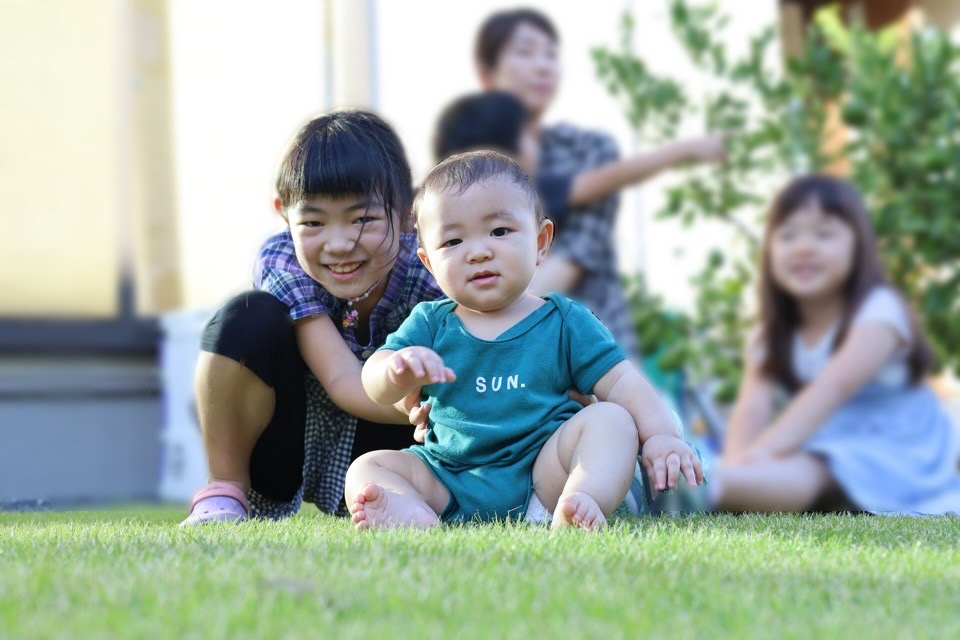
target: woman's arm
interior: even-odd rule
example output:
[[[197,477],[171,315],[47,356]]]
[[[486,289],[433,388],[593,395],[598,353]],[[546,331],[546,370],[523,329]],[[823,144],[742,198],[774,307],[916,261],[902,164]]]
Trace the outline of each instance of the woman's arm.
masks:
[[[328,315],[316,315],[296,322],[295,331],[300,352],[305,362],[336,405],[346,412],[368,421],[389,424],[408,424],[408,415],[395,407],[374,402],[365,392],[361,383],[362,364],[353,354]]]
[[[574,178],[570,189],[569,206],[575,207],[595,201],[650,178],[662,171],[685,162],[718,162],[724,159],[724,135],[709,135],[703,137],[684,140],[669,144],[649,152],[640,153],[621,160],[617,160],[593,169],[579,173]]]
[[[763,432],[745,451],[746,459],[756,459],[775,456],[780,457],[796,452],[841,405],[848,400],[879,372],[894,354],[901,344],[901,339],[893,327],[883,323],[870,323],[852,327],[842,346],[832,357],[822,372],[799,393],[770,427]]]

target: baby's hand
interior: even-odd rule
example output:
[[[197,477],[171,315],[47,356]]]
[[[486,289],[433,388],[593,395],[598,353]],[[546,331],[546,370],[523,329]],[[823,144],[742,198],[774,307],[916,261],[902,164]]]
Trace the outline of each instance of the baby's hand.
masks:
[[[452,382],[457,378],[450,368],[446,367],[438,354],[432,350],[425,347],[406,347],[392,354],[387,362],[387,372],[389,380],[399,387],[411,387],[439,383]]]
[[[703,471],[701,462],[689,445],[675,435],[667,434],[658,434],[648,438],[642,445],[642,462],[655,490],[659,491],[675,487],[681,472],[689,485],[693,486],[700,485],[703,479]]]

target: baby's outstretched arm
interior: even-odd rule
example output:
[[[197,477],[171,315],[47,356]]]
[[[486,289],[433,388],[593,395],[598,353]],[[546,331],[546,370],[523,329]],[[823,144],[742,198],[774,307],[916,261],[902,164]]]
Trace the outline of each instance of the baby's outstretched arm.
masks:
[[[628,361],[622,361],[604,374],[594,387],[594,393],[600,399],[618,404],[628,411],[636,423],[642,450],[642,461],[657,490],[674,487],[681,473],[690,485],[699,485],[703,478],[702,464],[696,455],[682,439],[668,409],[649,382]]]
[[[381,350],[371,356],[363,367],[361,376],[364,389],[371,399],[382,404],[393,404],[402,399],[415,388],[422,385],[452,382],[457,378],[451,368],[446,367],[438,354],[429,348],[414,346],[401,349],[397,351]]]

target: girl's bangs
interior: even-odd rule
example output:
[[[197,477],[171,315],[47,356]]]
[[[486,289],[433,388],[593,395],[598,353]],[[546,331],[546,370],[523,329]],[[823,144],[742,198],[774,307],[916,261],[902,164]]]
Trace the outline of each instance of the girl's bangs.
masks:
[[[370,199],[379,199],[384,168],[364,146],[353,141],[344,141],[338,136],[320,140],[315,138],[305,149],[303,181],[298,190],[300,198],[314,196],[342,197],[355,194],[364,196]]]
[[[809,176],[795,180],[781,194],[772,210],[770,224],[776,226],[784,222],[795,212],[812,203],[816,203],[823,212],[839,218],[848,223],[853,223],[853,218],[856,214],[856,202],[851,200],[851,196],[840,182],[826,176]]]

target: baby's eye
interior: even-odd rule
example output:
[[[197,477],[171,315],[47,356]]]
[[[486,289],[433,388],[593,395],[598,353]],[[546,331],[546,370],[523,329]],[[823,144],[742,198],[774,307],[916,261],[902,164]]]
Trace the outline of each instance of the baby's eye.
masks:
[[[460,239],[451,239],[446,241],[440,246],[445,247],[452,247],[460,244],[463,241]]]
[[[499,227],[494,229],[491,233],[492,236],[497,237],[501,237],[507,235],[511,230],[507,228],[503,227]]]

